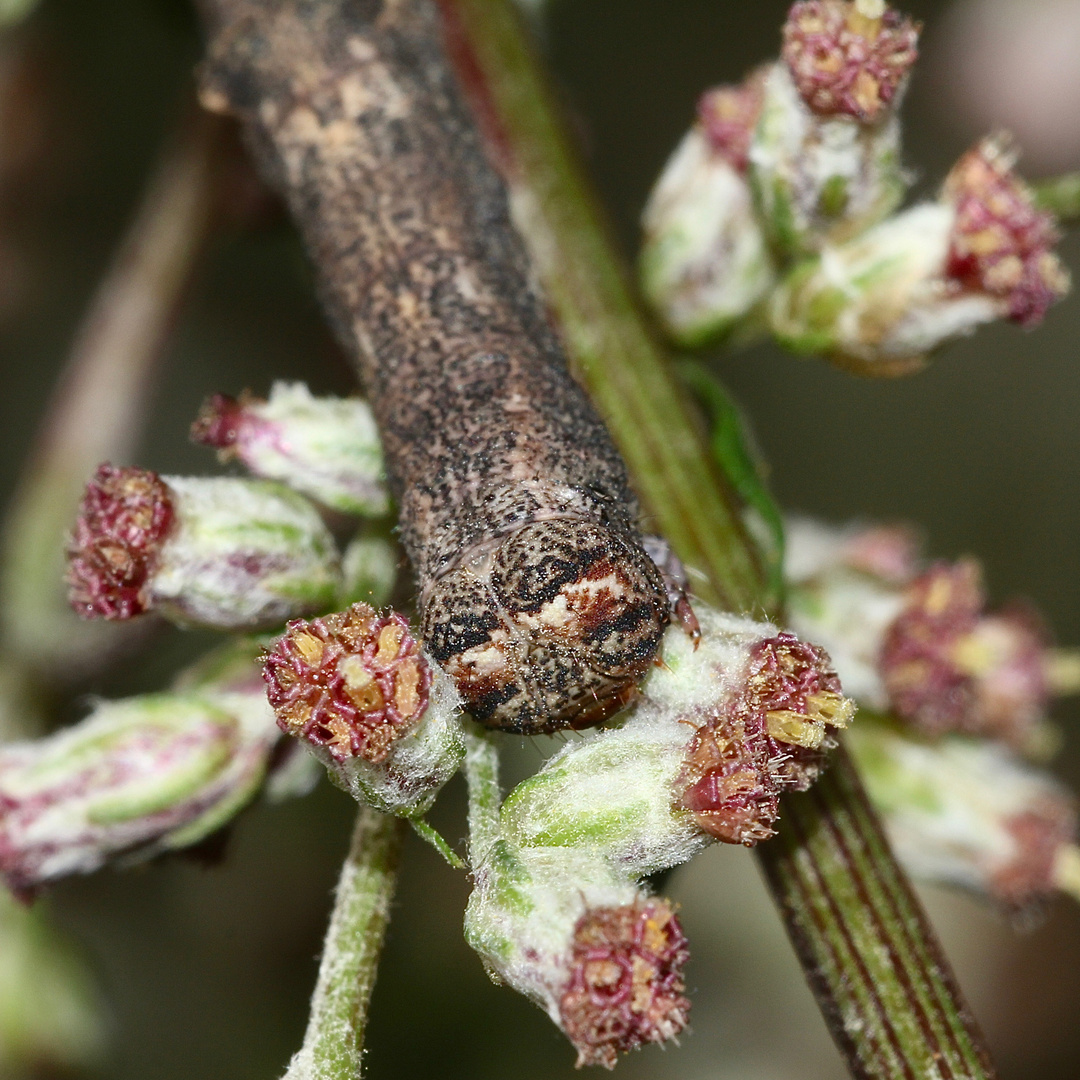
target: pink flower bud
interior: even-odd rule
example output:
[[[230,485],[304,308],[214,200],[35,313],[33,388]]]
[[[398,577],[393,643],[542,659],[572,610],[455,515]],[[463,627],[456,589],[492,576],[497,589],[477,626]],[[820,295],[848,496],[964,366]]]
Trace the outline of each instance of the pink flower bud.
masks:
[[[740,172],[745,173],[748,167],[750,146],[764,101],[764,81],[768,74],[768,68],[761,68],[751,74],[742,84],[720,86],[706,91],[699,100],[697,107],[698,122],[711,150]]]
[[[986,138],[960,159],[949,175],[944,188],[944,198],[956,208],[947,268],[948,277],[971,291],[983,293],[1001,301],[1010,320],[1029,327],[1040,323],[1049,308],[1069,290],[1069,276],[1052,249],[1061,237],[1052,216],[1035,208],[1031,191],[1014,171],[1016,155],[1001,138]]]
[[[69,548],[68,580],[72,605],[82,616],[121,620],[131,618],[147,610],[146,585],[161,547],[175,523],[175,511],[168,486],[152,471],[101,464],[87,486]]]
[[[432,672],[404,618],[394,612],[382,616],[366,604],[357,603],[344,612],[305,622],[296,620],[266,658],[264,668],[268,697],[282,729],[329,753],[337,763],[358,757],[377,765],[387,756],[392,745],[414,727],[427,709]]]
[[[685,997],[682,969],[689,955],[685,937],[670,904],[664,899],[643,899],[625,906],[592,908],[583,915],[575,929],[570,962],[570,975],[559,1004],[562,1027],[579,1053],[577,1065],[601,1065],[613,1069],[619,1054],[649,1043],[666,1041],[678,1035],[686,1025],[690,1004]]]
[[[883,117],[916,60],[920,25],[888,8],[877,18],[861,13],[861,4],[835,0],[808,0],[793,4],[783,30],[783,56],[805,105],[822,116],[849,115],[864,123],[874,123]]]
[[[1022,747],[1045,715],[1050,689],[1047,677],[1047,641],[1038,617],[1019,605],[993,615],[984,614],[985,601],[977,562],[966,560],[955,564],[939,563],[918,578],[908,590],[904,607],[885,633],[880,656],[880,672],[895,713],[929,735],[958,731],[999,737]]]
[[[772,835],[782,790],[807,790],[821,772],[826,751],[835,744],[827,729],[846,727],[854,715],[855,705],[842,695],[839,681],[824,650],[786,633],[758,642],[752,649],[743,691],[697,731],[689,746],[682,778],[681,804],[693,813],[700,827],[720,841],[750,846]]]

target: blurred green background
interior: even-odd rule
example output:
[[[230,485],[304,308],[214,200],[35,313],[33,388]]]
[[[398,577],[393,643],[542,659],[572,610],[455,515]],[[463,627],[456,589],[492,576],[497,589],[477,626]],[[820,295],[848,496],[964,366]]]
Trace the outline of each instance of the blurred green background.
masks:
[[[720,370],[751,416],[783,504],[828,518],[908,519],[924,526],[934,554],[982,557],[995,599],[1021,594],[1040,606],[1063,643],[1080,643],[1080,364],[1080,297],[1062,303],[1034,335],[998,326],[949,349],[927,373],[898,383],[865,382],[764,347],[719,360]],[[332,887],[354,814],[348,798],[324,785],[307,801],[249,810],[233,829],[222,860],[211,866],[180,860],[63,883],[46,900],[59,922],[78,939],[99,978],[112,1026],[112,1051],[93,1076],[111,1080],[266,1080],[278,1076],[300,1039]],[[0,350],[5,393],[0,404],[0,483],[10,492],[76,325],[134,206],[157,147],[180,113],[200,48],[194,20],[183,0],[46,0],[29,24],[0,44],[0,75],[18,65],[0,123]],[[646,191],[692,116],[697,93],[775,54],[786,4],[778,0],[553,0],[542,34],[621,242],[631,255]],[[675,874],[669,883],[692,943],[693,1030],[678,1048],[644,1051],[618,1066],[623,1080],[837,1080],[844,1075],[747,853],[717,848]],[[368,1070],[378,1080],[570,1076],[573,1053],[548,1020],[525,1001],[490,984],[460,938],[466,881],[410,840],[370,1028]],[[209,391],[265,390],[275,377],[305,378],[318,391],[346,391],[351,375],[320,319],[303,255],[287,225],[280,223],[219,244],[191,294],[155,393],[150,434],[137,462],[164,472],[211,472],[213,460],[187,442],[185,429]],[[975,900],[933,892],[926,897],[1007,1080],[1074,1080],[1080,1069],[1080,910],[1061,901],[1041,927],[1021,937]],[[943,1],[905,5],[926,22],[925,53],[906,108],[908,160],[929,188],[978,132],[964,126],[953,80],[957,47]],[[155,688],[208,638],[169,632],[152,651],[86,688],[87,693],[121,694]],[[1064,707],[1061,773],[1080,788],[1080,728],[1076,708]],[[437,808],[434,820],[454,841],[464,833],[462,792],[456,781]],[[513,747],[512,771],[533,770],[546,747],[532,742]],[[1064,243],[1065,261],[1080,271],[1080,234]]]

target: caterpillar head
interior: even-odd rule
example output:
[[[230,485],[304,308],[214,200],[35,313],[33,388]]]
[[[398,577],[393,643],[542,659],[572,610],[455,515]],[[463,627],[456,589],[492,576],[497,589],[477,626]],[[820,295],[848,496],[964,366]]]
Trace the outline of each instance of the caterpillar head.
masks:
[[[428,651],[455,681],[472,716],[487,726],[516,733],[535,734],[594,725],[609,717],[633,697],[638,682],[654,659],[670,615],[665,585],[655,564],[634,540],[621,531],[602,524],[556,519],[526,525],[505,537],[497,546],[466,559],[436,583],[424,606],[422,633]]]

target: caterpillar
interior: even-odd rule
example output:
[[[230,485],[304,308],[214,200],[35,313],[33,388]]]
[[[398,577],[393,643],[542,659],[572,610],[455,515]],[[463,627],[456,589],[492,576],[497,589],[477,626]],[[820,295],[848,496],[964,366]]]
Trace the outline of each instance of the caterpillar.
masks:
[[[445,59],[440,18],[433,0],[361,0],[349,5],[312,4],[291,0],[206,0],[211,43],[200,80],[203,105],[240,116],[265,173],[285,195],[318,271],[324,305],[357,366],[382,434],[390,487],[400,510],[400,537],[416,575],[422,642],[454,679],[472,716],[487,726],[529,734],[599,723],[626,702],[654,659],[671,610],[667,580],[645,549],[637,524],[639,511],[622,463],[597,413],[572,377],[512,224],[504,184],[487,159],[477,129]]]

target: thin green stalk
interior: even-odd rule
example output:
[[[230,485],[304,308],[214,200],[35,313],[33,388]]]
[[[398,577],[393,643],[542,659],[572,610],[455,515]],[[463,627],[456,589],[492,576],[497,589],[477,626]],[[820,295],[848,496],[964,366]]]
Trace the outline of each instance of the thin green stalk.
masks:
[[[499,777],[499,759],[497,746],[491,734],[473,723],[465,723],[466,754],[464,768],[468,791],[468,823],[470,860],[475,866],[497,839],[499,831],[499,816],[502,800],[502,795]]]
[[[728,483],[719,483],[707,449],[673,375],[670,361],[648,331],[561,123],[555,101],[521,23],[508,0],[438,0],[445,14],[452,54],[510,188],[514,210],[578,374],[601,411],[630,468],[632,479],[654,522],[692,572],[692,585],[701,598],[739,610],[776,611],[778,598],[768,593],[764,562],[743,530]],[[830,1028],[854,1076],[868,1080],[990,1080],[994,1075],[932,931],[893,855],[847,757],[842,752],[824,781],[807,796],[791,798],[777,838],[759,849],[768,879]]]
[[[191,114],[162,154],[131,225],[84,318],[50,404],[46,420],[4,522],[0,576],[0,614],[6,657],[51,677],[68,678],[107,656],[119,630],[116,625],[79,620],[67,605],[63,586],[64,538],[71,527],[82,490],[93,469],[104,460],[126,461],[143,431],[146,398],[192,276],[212,234],[219,199],[220,159],[227,123],[200,110]]]
[[[1042,209],[1050,211],[1062,222],[1073,223],[1080,220],[1080,172],[1074,172],[1057,177],[1046,179],[1033,184],[1037,203]]]
[[[404,821],[364,808],[359,813],[349,854],[341,872],[303,1045],[290,1064],[283,1080],[359,1080],[367,1013],[396,883],[398,857],[404,828]]]

